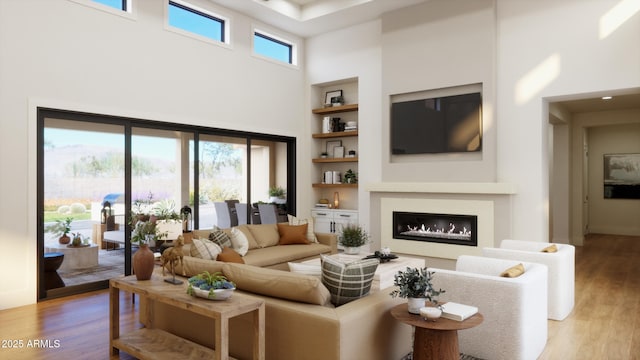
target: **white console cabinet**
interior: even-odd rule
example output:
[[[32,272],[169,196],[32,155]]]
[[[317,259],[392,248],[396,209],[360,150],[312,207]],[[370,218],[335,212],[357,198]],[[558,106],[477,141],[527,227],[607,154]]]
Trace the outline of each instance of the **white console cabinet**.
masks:
[[[340,236],[341,234],[342,227],[351,223],[354,224],[358,224],[358,211],[354,210],[330,209],[312,209],[311,214],[314,219],[314,231],[320,233],[334,233]]]

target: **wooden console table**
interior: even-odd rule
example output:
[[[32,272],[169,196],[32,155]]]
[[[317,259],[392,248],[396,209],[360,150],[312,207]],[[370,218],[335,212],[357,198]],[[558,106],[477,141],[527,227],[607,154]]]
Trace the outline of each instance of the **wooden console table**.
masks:
[[[186,293],[187,283],[179,285],[173,285],[163,281],[163,277],[154,273],[150,280],[139,281],[133,276],[115,278],[110,280],[110,347],[111,355],[117,355],[122,350],[140,359],[211,358],[219,360],[224,359],[229,359],[228,334],[229,319],[242,314],[253,312],[253,360],[265,360],[265,308],[264,301],[239,294],[235,294],[229,299],[222,301],[207,300],[190,296]],[[120,290],[138,294],[150,300],[148,304],[148,316],[153,317],[153,301],[161,302],[205,316],[212,318],[215,322],[215,350],[195,343],[162,330],[149,327],[145,327],[123,335],[120,334],[119,314]]]
[[[478,313],[463,321],[456,321],[443,318],[439,318],[435,322],[425,320],[419,315],[412,314],[408,312],[407,302],[398,305],[391,309],[391,313],[394,318],[409,325],[414,326],[415,330],[413,354],[413,360],[426,360],[430,359],[449,360],[459,359],[459,351],[457,331],[474,327],[481,324],[483,320],[482,314]]]

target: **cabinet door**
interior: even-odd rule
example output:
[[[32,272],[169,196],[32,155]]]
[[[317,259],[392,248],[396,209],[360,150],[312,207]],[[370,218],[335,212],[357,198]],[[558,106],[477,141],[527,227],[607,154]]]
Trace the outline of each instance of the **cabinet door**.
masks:
[[[337,211],[333,214],[334,228],[334,232],[341,236],[343,226],[350,224],[358,225],[358,214],[354,212],[349,212]]]
[[[321,233],[331,233],[332,231],[333,214],[330,213],[332,212],[326,211],[315,210],[310,213],[314,219],[314,232]]]

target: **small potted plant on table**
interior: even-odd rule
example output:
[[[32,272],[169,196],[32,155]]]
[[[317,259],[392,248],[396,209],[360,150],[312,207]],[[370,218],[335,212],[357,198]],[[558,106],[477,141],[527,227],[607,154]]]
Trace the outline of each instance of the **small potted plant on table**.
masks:
[[[339,238],[339,242],[342,247],[343,246],[345,254],[357,254],[360,252],[360,248],[368,242],[369,238],[369,234],[359,225],[352,224],[348,224],[342,228],[342,233]]]
[[[68,244],[71,240],[68,235],[71,230],[71,224],[74,218],[70,217],[65,218],[57,220],[55,224],[50,225],[46,227],[46,231],[51,233],[58,238],[59,244]]]
[[[433,304],[437,304],[437,297],[446,291],[441,289],[437,290],[433,288],[431,281],[434,273],[427,270],[427,268],[408,268],[404,271],[400,271],[394,275],[394,284],[397,288],[393,290],[390,294],[394,298],[397,296],[408,299],[408,311],[413,314],[420,314],[420,308],[425,307],[425,302],[428,301]]]

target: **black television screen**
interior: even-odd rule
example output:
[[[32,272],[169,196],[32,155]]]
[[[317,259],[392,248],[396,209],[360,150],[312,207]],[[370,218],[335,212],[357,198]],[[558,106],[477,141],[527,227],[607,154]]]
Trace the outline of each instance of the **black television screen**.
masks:
[[[419,154],[438,153],[471,152],[481,151],[482,125],[482,100],[480,92],[467,94],[392,103],[390,124],[391,142],[391,154]]]

